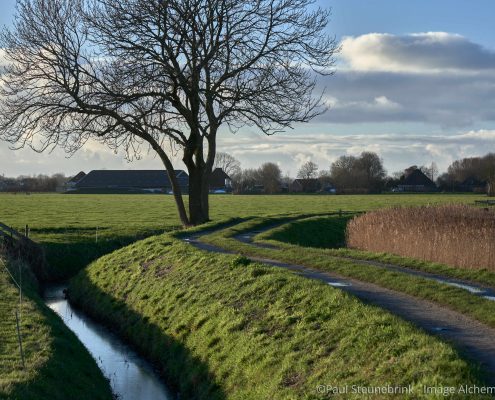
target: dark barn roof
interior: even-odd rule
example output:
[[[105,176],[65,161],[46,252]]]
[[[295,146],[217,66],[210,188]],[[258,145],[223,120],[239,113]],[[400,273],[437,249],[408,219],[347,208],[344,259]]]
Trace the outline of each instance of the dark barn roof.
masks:
[[[86,176],[86,173],[82,171],[81,170],[78,174],[68,180],[67,183],[76,183]]]
[[[97,188],[136,188],[140,189],[155,188],[170,188],[171,186],[166,170],[94,170],[90,172],[76,184],[76,189]],[[184,187],[188,186],[188,174],[181,170],[174,170],[179,182],[180,186]]]
[[[226,180],[230,180],[230,177],[224,172],[222,168],[216,168],[216,169],[212,171],[211,176],[210,174],[209,185],[210,189],[226,188]]]
[[[419,169],[415,169],[406,176],[402,182],[400,182],[400,185],[405,186],[416,186],[435,187],[435,183],[429,178]]]

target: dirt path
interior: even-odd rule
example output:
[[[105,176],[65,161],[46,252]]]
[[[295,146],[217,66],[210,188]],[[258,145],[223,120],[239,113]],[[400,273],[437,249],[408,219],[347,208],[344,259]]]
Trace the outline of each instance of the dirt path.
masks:
[[[361,264],[375,266],[385,268],[389,270],[427,279],[443,284],[466,290],[472,294],[495,302],[495,288],[470,281],[452,278],[444,275],[431,273],[397,265],[373,260],[365,260],[353,257],[337,256],[330,256],[338,260],[350,261],[356,264]],[[253,241],[254,237],[260,233],[270,230],[283,224],[279,224],[251,232],[247,232],[234,236],[235,240],[257,247],[273,249],[277,249],[277,247],[269,244],[259,243]]]
[[[393,314],[413,323],[417,326],[432,334],[437,335],[450,342],[468,358],[479,363],[483,370],[487,372],[487,383],[495,386],[495,329],[489,327],[460,313],[448,309],[437,304],[395,291],[383,288],[377,285],[352,279],[328,272],[319,271],[299,265],[281,262],[275,260],[256,257],[249,257],[253,260],[293,271],[307,278],[320,280],[356,296],[363,301],[387,310]],[[218,253],[233,254],[234,252],[201,242],[201,237],[212,232],[205,232],[198,235],[191,236],[185,239],[189,243],[200,249]]]

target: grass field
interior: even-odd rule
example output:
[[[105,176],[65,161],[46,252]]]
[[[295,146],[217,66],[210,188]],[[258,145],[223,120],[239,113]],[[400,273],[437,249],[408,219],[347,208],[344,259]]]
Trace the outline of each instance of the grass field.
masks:
[[[50,276],[54,279],[62,279],[72,275],[95,259],[140,238],[178,228],[179,222],[172,196],[158,195],[74,195],[52,194],[0,194],[0,221],[21,230],[28,224],[33,239],[43,244],[51,266]],[[473,204],[474,200],[485,198],[480,195],[421,194],[415,195],[392,194],[394,195],[332,196],[306,195],[248,196],[217,195],[211,196],[211,219],[216,220],[238,216],[262,216],[289,213],[321,213],[339,210],[366,210],[395,205],[413,205],[457,203]]]
[[[314,385],[336,381],[371,385],[385,382],[422,384],[479,383],[479,372],[450,346],[377,308],[364,305],[356,299],[330,287],[260,265],[245,265],[234,257],[207,254],[184,244],[165,232],[180,228],[172,197],[155,195],[64,195],[56,194],[4,195],[0,196],[0,221],[21,230],[28,223],[32,238],[44,247],[50,264],[49,279],[64,279],[80,271],[71,288],[72,297],[91,314],[119,331],[159,365],[184,398],[225,399],[247,398],[318,399]],[[321,218],[316,226],[295,226],[292,233],[280,231],[277,241],[283,250],[258,249],[259,254],[331,270],[441,303],[495,327],[495,303],[473,297],[462,290],[373,268],[332,261],[331,256],[348,249],[322,249],[317,247],[340,247],[346,220],[340,219],[338,226]],[[241,252],[246,251],[237,241],[230,241],[231,233],[274,222],[273,216],[326,213],[339,210],[362,211],[395,205],[472,204],[483,195],[436,195],[296,196],[240,196],[220,195],[211,197],[211,218],[215,221],[236,217],[258,217],[212,236],[208,239]],[[25,381],[13,374],[5,386],[29,390],[40,383],[33,376]],[[56,350],[45,350],[44,359],[55,360],[69,350],[62,345]],[[405,260],[420,269],[436,268],[428,264]],[[48,362],[52,376],[56,376],[60,364]],[[46,320],[40,331],[61,322]],[[116,251],[140,238],[160,234]],[[66,369],[72,372],[78,368],[77,362]],[[467,271],[480,277],[484,271]],[[367,253],[369,258],[386,256]],[[42,380],[45,389],[53,384]],[[57,338],[65,336],[56,330]]]
[[[52,400],[81,399],[108,400],[112,399],[109,383],[104,378],[95,362],[73,333],[69,331],[58,317],[44,305],[36,290],[37,284],[26,265],[0,258],[0,399],[19,400],[33,400],[48,399]],[[22,368],[16,328],[15,310],[19,302],[19,292],[4,266],[4,262],[8,266],[14,277],[18,279],[19,266],[22,270],[24,295],[21,311],[21,330],[26,369]]]
[[[422,385],[455,385],[459,383],[479,383],[477,372],[456,353],[451,346],[378,308],[364,304],[352,297],[323,283],[311,281],[288,272],[257,264],[250,264],[235,256],[213,254],[198,250],[166,234],[139,242],[97,260],[73,280],[70,289],[70,298],[92,315],[119,330],[159,365],[184,398],[216,400],[225,399],[326,399],[317,390],[318,385],[338,382],[343,385],[381,385],[388,383],[414,386],[414,394],[390,396],[386,398],[430,398],[422,393]],[[362,398],[362,395],[349,394],[345,399]],[[383,398],[379,395],[367,398]]]

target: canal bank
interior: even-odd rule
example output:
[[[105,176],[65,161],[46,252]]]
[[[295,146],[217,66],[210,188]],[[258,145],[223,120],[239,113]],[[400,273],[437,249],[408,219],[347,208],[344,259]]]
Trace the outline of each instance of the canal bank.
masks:
[[[66,326],[58,316],[45,305],[40,295],[38,282],[32,272],[30,265],[22,260],[11,257],[0,245],[0,400],[58,400],[77,399],[112,400],[111,386],[87,350],[73,333]]]
[[[66,284],[59,284],[47,286],[44,290],[44,300],[46,305],[58,314],[65,324],[78,338],[95,360],[104,375],[109,381],[115,397],[120,400],[170,400],[175,399],[148,362],[141,357],[112,332],[105,327],[86,316],[84,312],[71,306],[65,295]]]

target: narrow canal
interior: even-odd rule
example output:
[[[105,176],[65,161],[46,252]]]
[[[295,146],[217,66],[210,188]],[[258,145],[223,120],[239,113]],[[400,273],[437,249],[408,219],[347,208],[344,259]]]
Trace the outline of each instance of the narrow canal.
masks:
[[[66,286],[59,285],[46,287],[44,295],[45,303],[61,317],[66,325],[73,331],[89,351],[98,364],[105,377],[109,379],[114,393],[119,400],[170,400],[174,398],[149,364],[106,328],[90,319],[79,310],[73,309],[65,297],[63,292]]]

